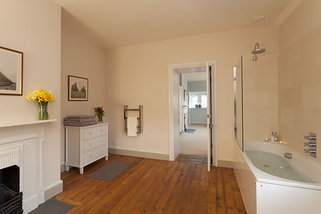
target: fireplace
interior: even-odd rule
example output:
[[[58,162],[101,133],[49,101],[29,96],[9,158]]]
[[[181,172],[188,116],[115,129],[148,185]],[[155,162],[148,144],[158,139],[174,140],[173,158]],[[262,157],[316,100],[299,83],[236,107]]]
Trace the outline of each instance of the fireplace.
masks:
[[[20,171],[18,166],[17,165],[13,165],[2,169],[0,169],[0,214],[16,214],[23,213],[22,204],[22,192],[20,192]]]

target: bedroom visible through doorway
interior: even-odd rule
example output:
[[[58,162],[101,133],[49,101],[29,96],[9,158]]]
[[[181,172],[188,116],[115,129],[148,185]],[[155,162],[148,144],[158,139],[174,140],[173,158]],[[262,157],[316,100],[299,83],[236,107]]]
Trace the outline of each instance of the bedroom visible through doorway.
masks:
[[[211,165],[216,165],[217,161],[216,154],[216,126],[215,122],[216,114],[215,89],[215,63],[204,62],[206,63],[195,63],[180,65],[171,65],[169,69],[170,75],[169,81],[170,91],[170,119],[169,123],[170,129],[170,159],[174,161],[179,154],[203,156],[207,157],[209,171]]]
[[[208,138],[207,127],[207,98],[206,67],[199,67],[199,71],[195,72],[185,73],[180,73],[180,87],[182,87],[183,96],[181,96],[181,104],[179,108],[180,114],[180,146],[181,144],[180,154],[194,155],[207,156],[207,142]]]

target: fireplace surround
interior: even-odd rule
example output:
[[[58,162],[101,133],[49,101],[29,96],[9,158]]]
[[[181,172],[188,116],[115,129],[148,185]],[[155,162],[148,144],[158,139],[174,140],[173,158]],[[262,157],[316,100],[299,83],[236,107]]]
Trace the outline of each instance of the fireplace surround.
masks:
[[[42,168],[43,164],[42,149],[44,141],[44,125],[35,123],[33,124],[22,124],[4,125],[0,126],[0,214],[5,213],[28,213],[34,209],[40,204],[44,202],[44,195],[45,191],[43,187],[43,183]],[[3,207],[4,211],[1,210]]]

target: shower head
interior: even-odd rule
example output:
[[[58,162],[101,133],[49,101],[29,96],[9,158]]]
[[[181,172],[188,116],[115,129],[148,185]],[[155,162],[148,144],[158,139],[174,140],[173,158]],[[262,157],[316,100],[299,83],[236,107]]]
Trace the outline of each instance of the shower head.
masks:
[[[265,49],[262,48],[262,50],[259,46],[259,45],[258,41],[255,45],[255,47],[253,51],[252,52],[253,56],[254,54],[253,58],[253,61],[256,61],[257,59],[257,58],[256,54],[260,54],[265,52]]]
[[[265,52],[265,49],[262,48],[262,50],[259,46],[259,44],[258,41],[255,45],[255,47],[253,51],[252,50],[252,54],[260,54]]]

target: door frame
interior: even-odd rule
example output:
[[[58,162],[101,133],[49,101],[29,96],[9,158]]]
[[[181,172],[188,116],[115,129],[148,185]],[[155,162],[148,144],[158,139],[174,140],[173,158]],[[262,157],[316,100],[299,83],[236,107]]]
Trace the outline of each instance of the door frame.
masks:
[[[213,155],[213,166],[217,166],[217,139],[218,134],[217,129],[217,101],[216,97],[217,93],[216,86],[216,61],[214,60],[210,60],[212,61],[196,62],[192,63],[176,64],[169,65],[169,161],[173,161],[177,158],[175,157],[174,156],[174,118],[173,95],[174,90],[173,92],[174,85],[173,87],[174,81],[173,83],[174,73],[177,71],[173,70],[179,68],[202,67],[206,67],[207,65],[211,65],[212,67],[212,96],[213,94],[212,100],[213,126],[214,124],[213,130],[215,134],[214,133],[212,141],[213,149],[212,153]],[[192,70],[191,73],[193,72]]]

